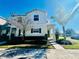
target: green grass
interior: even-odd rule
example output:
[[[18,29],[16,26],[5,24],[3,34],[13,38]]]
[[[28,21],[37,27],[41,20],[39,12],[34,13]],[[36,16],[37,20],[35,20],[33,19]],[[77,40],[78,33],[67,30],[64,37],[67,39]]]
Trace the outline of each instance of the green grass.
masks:
[[[79,49],[79,44],[77,45],[73,45],[75,44],[71,45],[64,45],[62,46],[66,49]]]
[[[4,48],[8,49],[15,48],[48,48],[48,46],[46,45],[36,45],[30,46],[26,45],[22,46],[18,45],[2,45],[1,44],[0,49],[2,48],[6,49]]]
[[[44,45],[38,45],[34,46],[15,46],[10,48],[45,48],[50,49],[54,49],[54,46],[48,45],[50,46]]]
[[[10,48],[14,46],[8,45],[2,45],[1,47],[0,45],[0,49],[3,48]]]
[[[54,46],[47,46],[48,49],[55,49]]]
[[[63,36],[59,36],[59,39],[64,39],[64,37]]]
[[[64,45],[62,46],[66,49],[79,49],[79,40],[73,39],[72,40],[74,41],[69,40],[72,42],[72,45]]]
[[[56,49],[54,47],[50,45],[50,46],[45,45],[41,45],[31,46],[23,46],[17,45],[19,46],[13,45],[2,45],[1,47],[0,45],[0,50],[2,48],[7,49],[20,48],[43,48],[52,49]]]

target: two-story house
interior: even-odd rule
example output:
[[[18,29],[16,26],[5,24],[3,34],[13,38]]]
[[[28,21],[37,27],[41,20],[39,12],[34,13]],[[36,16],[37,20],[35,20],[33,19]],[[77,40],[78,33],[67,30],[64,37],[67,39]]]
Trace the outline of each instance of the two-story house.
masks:
[[[7,35],[10,37],[12,33],[13,34],[16,36],[14,37],[23,37],[24,35],[24,40],[28,40],[32,39],[30,40],[42,41],[46,42],[48,38],[48,30],[52,29],[55,27],[51,24],[50,23],[46,12],[41,10],[35,9],[31,11],[26,13],[27,14],[21,15],[13,15],[10,17],[9,17],[8,21],[9,19],[8,23],[9,25],[8,26],[10,29]]]

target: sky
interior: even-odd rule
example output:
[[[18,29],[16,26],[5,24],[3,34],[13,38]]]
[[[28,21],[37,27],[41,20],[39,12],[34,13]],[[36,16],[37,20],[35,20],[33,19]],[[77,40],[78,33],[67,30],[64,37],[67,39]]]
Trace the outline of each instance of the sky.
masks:
[[[5,17],[3,18],[8,18],[12,13],[19,14],[25,14],[25,13],[34,9],[38,9],[46,11],[48,14],[49,19],[51,16],[56,16],[57,14],[57,12],[55,12],[59,9],[57,8],[60,8],[61,5],[65,10],[65,13],[70,13],[78,2],[79,2],[78,0],[0,0],[0,16]],[[77,10],[69,20],[71,21],[67,21],[69,22],[65,25],[66,29],[72,29],[76,31],[77,32],[79,32],[79,25],[78,27],[79,23],[79,10]],[[56,28],[58,28],[61,32],[62,30],[62,26],[55,21],[57,19],[50,19],[51,23],[54,24],[55,24]]]

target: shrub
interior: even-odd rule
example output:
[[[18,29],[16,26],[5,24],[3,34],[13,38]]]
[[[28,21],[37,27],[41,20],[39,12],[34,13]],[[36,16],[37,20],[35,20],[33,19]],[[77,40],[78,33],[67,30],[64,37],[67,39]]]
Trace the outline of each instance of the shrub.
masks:
[[[67,45],[72,45],[72,43],[70,41],[66,40],[62,39],[64,40],[61,39],[56,41],[58,44]]]

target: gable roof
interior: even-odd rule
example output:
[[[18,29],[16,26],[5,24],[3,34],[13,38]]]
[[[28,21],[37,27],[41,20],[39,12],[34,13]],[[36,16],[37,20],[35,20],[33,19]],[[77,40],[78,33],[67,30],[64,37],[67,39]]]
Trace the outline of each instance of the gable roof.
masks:
[[[39,11],[47,14],[47,12],[42,10],[36,9],[34,9],[26,13],[26,15],[30,13],[35,11]]]
[[[7,22],[4,18],[0,16],[0,25],[3,25],[7,23]]]
[[[15,16],[25,16],[30,13],[35,11],[39,11],[45,13],[46,13],[47,16],[47,12],[42,10],[36,9],[32,9],[34,10],[29,11],[22,15],[14,14],[10,15],[14,17]]]

